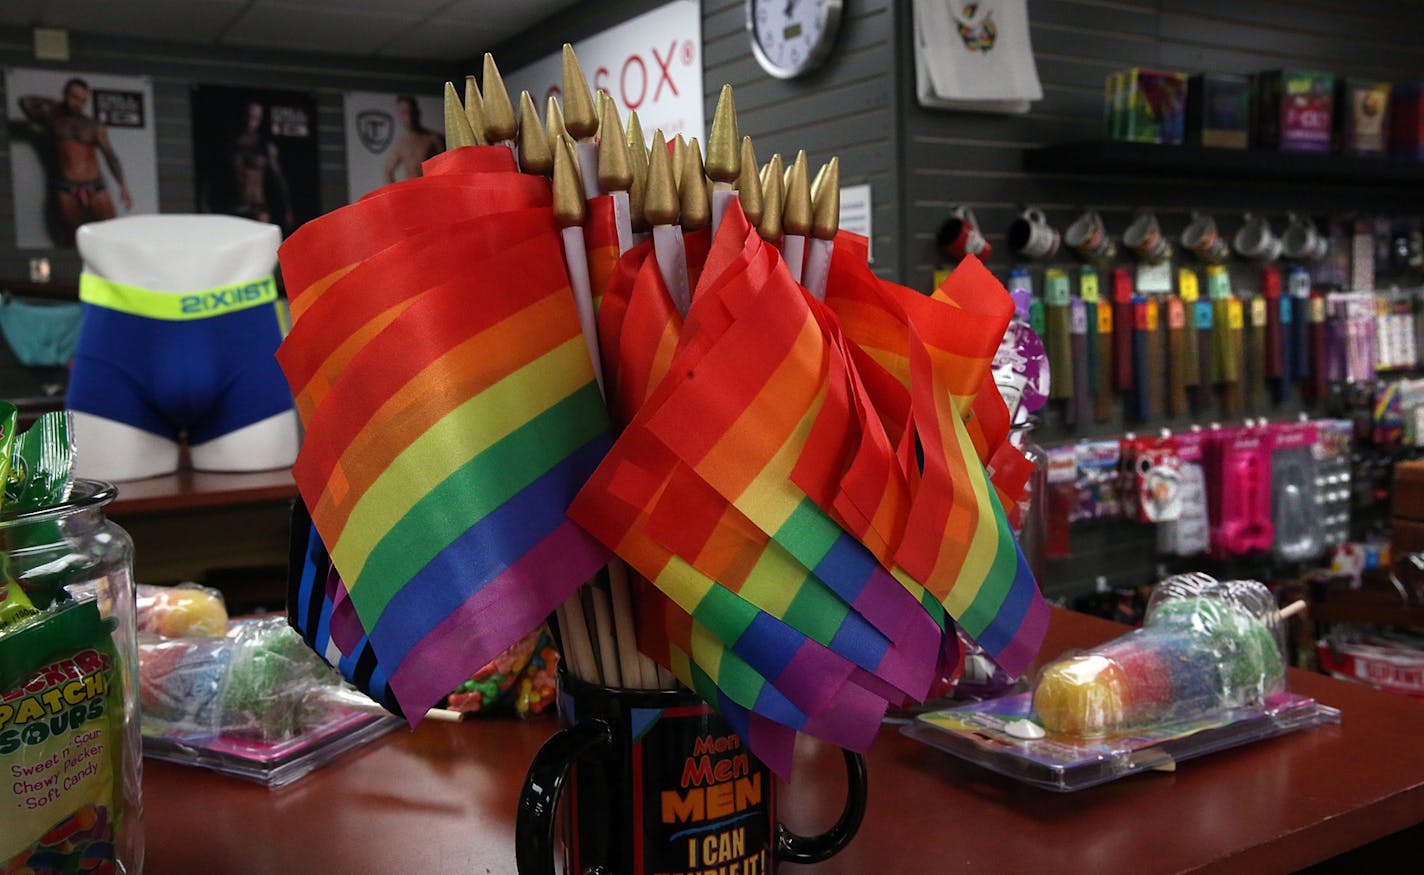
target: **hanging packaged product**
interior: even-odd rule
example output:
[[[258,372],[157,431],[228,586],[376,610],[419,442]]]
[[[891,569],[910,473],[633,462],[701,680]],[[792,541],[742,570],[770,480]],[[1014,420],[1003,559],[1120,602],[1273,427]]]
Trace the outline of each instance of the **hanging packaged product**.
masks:
[[[1212,556],[1222,558],[1270,549],[1273,543],[1273,528],[1271,522],[1271,466],[1269,434],[1261,429],[1239,428],[1208,431],[1203,446],[1203,466],[1206,477],[1209,513],[1211,524],[1210,539]]]
[[[1017,424],[1026,421],[1028,415],[1041,408],[1048,398],[1051,385],[1051,373],[1041,336],[1030,326],[1031,302],[1029,293],[1017,289],[1012,296],[1015,306],[1015,314],[1008,327],[991,364],[994,381],[1009,411],[1011,423]]]
[[[1139,439],[1136,444],[1133,466],[1139,522],[1164,522],[1178,519],[1181,513],[1180,468],[1176,439],[1167,433],[1160,437]]]
[[[1272,524],[1274,529],[1273,555],[1283,562],[1297,562],[1322,556],[1324,549],[1317,498],[1317,476],[1315,454],[1317,428],[1312,422],[1279,424],[1273,427],[1271,481]]]
[[[1101,440],[1080,443],[1075,447],[1077,458],[1077,503],[1071,518],[1073,522],[1098,519],[1114,519],[1122,516],[1122,504],[1119,483],[1120,444],[1115,440]]]
[[[1180,511],[1177,519],[1164,521],[1158,525],[1158,552],[1169,555],[1190,556],[1205,553],[1209,548],[1209,523],[1207,509],[1206,486],[1202,463],[1203,431],[1193,431],[1175,436],[1179,466],[1179,497]]]
[[[1348,420],[1324,420],[1317,422],[1318,439],[1314,450],[1316,457],[1317,508],[1323,544],[1329,548],[1336,548],[1349,540],[1350,532],[1351,485],[1351,453],[1354,425]]]
[[[1047,471],[1046,556],[1050,558],[1066,558],[1071,555],[1070,524],[1078,499],[1078,485],[1077,448],[1072,445],[1047,449]]]

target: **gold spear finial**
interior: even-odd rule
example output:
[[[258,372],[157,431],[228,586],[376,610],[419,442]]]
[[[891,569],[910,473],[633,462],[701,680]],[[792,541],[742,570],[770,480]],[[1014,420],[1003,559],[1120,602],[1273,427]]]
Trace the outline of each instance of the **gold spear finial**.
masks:
[[[688,142],[681,170],[680,202],[681,224],[685,231],[698,230],[709,226],[711,222],[711,212],[707,185],[700,144],[694,136]]]
[[[630,111],[627,128],[626,145],[628,149],[631,174],[631,183],[629,189],[629,206],[632,230],[636,232],[646,231],[649,226],[644,214],[649,168],[648,152],[644,143],[641,125],[635,111]]]
[[[561,107],[557,97],[550,95],[547,101],[545,121],[547,138],[551,144],[567,133]]]
[[[633,174],[628,146],[616,105],[603,91],[604,99],[601,104],[599,124],[603,134],[600,140],[597,172],[600,188],[606,192],[630,190],[633,180]]]
[[[662,133],[659,129],[655,133],[649,152],[649,167],[644,209],[646,219],[650,225],[677,225],[679,218],[679,198],[675,183],[674,167]]]
[[[554,157],[545,131],[541,123],[531,97],[528,91],[522,91],[520,97],[518,151],[519,162],[522,172],[546,176],[550,175],[554,168]]]
[[[465,98],[464,109],[466,114],[477,145],[489,145],[484,136],[483,101],[474,75],[467,75],[465,79]]]
[[[571,227],[584,223],[585,205],[582,185],[578,177],[577,163],[570,149],[561,146],[553,150],[553,206],[556,219],[561,227]]]
[[[812,233],[816,238],[828,240],[835,237],[839,227],[840,195],[838,157],[832,157],[817,176],[821,184],[816,195],[813,199],[813,212]]]
[[[492,54],[486,52],[484,56],[482,87],[482,106],[484,117],[484,135],[490,143],[513,140],[517,130],[517,122],[509,96]]]
[[[821,166],[818,171],[810,186],[811,197],[813,204],[813,209],[831,162],[826,162],[828,163]]]
[[[570,136],[580,140],[593,136],[597,128],[598,120],[591,93],[583,72],[571,45],[564,43],[562,51],[562,89],[565,124]]]
[[[740,148],[740,172],[733,188],[738,192],[743,212],[748,222],[755,228],[759,223],[763,212],[763,194],[758,167],[751,138],[743,136]]]
[[[761,180],[763,191],[763,213],[757,228],[761,237],[768,242],[778,242],[782,236],[782,219],[784,208],[784,196],[782,159],[778,153],[773,155],[763,171]]]
[[[682,181],[681,169],[684,165],[687,148],[687,140],[682,134],[678,134],[673,141],[671,157],[675,185],[680,192]]]
[[[785,203],[782,219],[783,230],[789,235],[806,235],[811,231],[812,215],[812,203],[810,193],[807,155],[804,150],[799,150],[790,170],[785,195]]]
[[[453,84],[447,80],[444,95],[444,117],[446,146],[447,151],[470,145],[475,145],[476,141],[465,112]]]
[[[707,176],[715,182],[731,183],[737,179],[741,169],[740,136],[731,85],[723,85],[710,132],[707,150],[706,167]]]
[[[636,110],[630,110],[626,128],[626,141],[630,147],[634,145],[642,146],[646,150],[647,146],[647,142],[638,116]]]
[[[565,151],[572,162],[573,172],[574,178],[578,185],[581,192],[585,191],[582,174],[582,170],[577,151],[573,138],[566,133],[559,137],[559,141],[563,147],[562,151]],[[555,149],[556,154],[561,150]]]

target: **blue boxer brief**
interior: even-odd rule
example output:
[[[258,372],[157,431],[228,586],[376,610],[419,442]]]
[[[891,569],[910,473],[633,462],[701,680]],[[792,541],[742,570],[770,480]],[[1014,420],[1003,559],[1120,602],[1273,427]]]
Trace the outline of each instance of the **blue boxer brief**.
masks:
[[[156,292],[112,282],[87,273],[81,277],[80,298],[84,306],[84,321],[75,353],[66,404],[69,409],[126,424],[177,442],[185,429],[190,444],[201,444],[291,409],[294,401],[273,355],[282,340],[273,277],[189,294]]]

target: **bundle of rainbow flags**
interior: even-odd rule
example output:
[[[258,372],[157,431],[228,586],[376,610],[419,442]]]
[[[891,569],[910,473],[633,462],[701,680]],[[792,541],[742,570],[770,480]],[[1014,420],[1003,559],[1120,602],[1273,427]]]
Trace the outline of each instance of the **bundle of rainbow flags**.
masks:
[[[1010,527],[1031,467],[1009,440],[1009,417],[988,368],[1014,309],[1003,287],[971,257],[931,296],[880,279],[868,267],[865,239],[836,229],[839,167],[833,159],[812,183],[803,152],[784,172],[779,157],[759,168],[750,140],[738,137],[730,90],[725,88],[707,147],[655,133],[650,153],[635,115],[622,122],[610,100],[592,95],[567,48],[562,104],[551,99],[542,121],[526,93],[515,111],[491,58],[462,101],[447,85],[447,152],[425,163],[424,176],[385,187],[300,229],[280,251],[295,324],[279,353],[307,431],[295,473],[306,513],[295,540],[289,618],[311,646],[377,701],[415,721],[458,683],[550,616],[557,616],[568,671],[613,687],[659,686],[674,677],[713,705],[775,771],[787,775],[798,730],[864,752],[888,708],[921,699],[957,651],[956,624],[1010,673],[1025,670],[1046,631],[1047,611]]]

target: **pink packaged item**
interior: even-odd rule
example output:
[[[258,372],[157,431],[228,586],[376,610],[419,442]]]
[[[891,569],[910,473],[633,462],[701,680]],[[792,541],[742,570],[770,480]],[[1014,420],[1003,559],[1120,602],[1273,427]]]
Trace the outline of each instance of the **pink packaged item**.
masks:
[[[1211,434],[1203,446],[1208,480],[1215,487],[1208,490],[1212,524],[1210,535],[1212,554],[1218,558],[1269,550],[1273,543],[1274,531],[1271,522],[1271,440],[1269,430],[1253,428],[1223,429]]]

